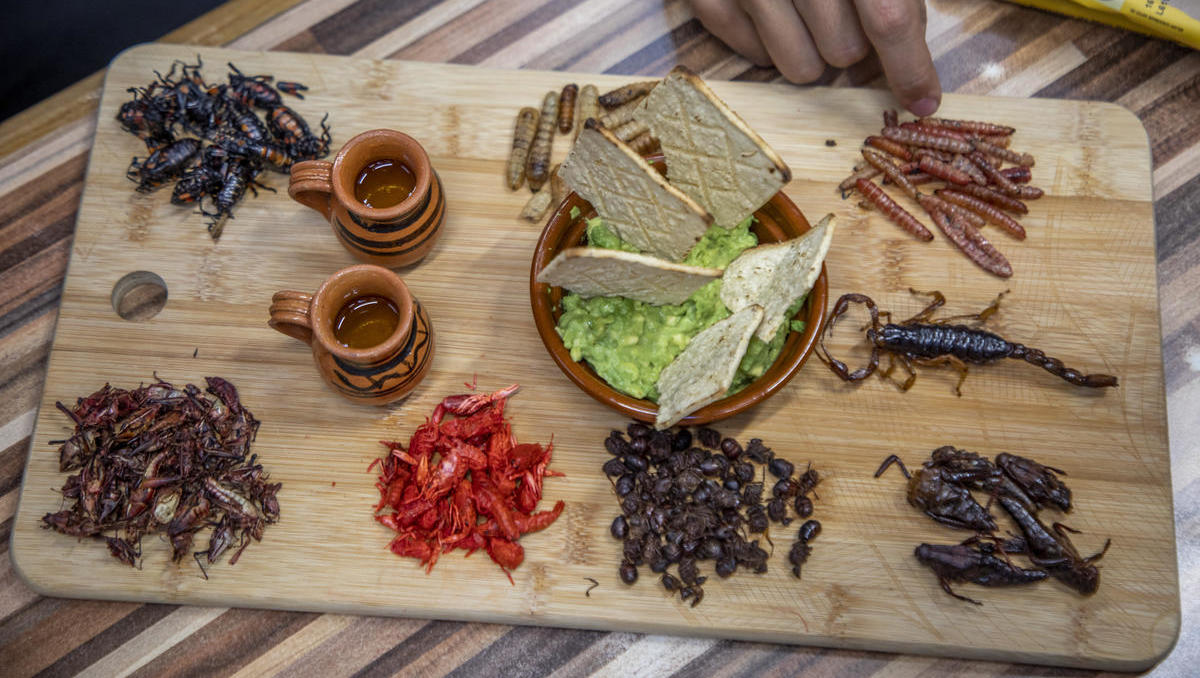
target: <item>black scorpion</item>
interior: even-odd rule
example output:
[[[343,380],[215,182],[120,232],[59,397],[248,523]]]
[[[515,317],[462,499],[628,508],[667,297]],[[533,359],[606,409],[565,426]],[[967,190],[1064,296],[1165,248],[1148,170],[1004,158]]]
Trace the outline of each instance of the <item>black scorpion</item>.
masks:
[[[998,335],[977,327],[949,323],[954,320],[971,319],[981,324],[998,310],[1002,294],[984,310],[976,314],[950,317],[938,320],[932,318],[934,311],[945,304],[945,297],[938,291],[923,293],[910,289],[912,293],[933,297],[933,301],[916,315],[898,324],[890,322],[890,312],[880,312],[872,299],[862,294],[850,293],[839,298],[831,313],[817,354],[841,379],[852,382],[864,380],[878,369],[880,351],[889,352],[891,360],[888,368],[880,373],[881,377],[893,381],[901,391],[907,391],[915,381],[917,375],[912,365],[949,365],[960,373],[954,392],[961,397],[961,386],[968,373],[967,363],[987,364],[1006,358],[1020,359],[1039,367],[1077,386],[1096,388],[1118,386],[1118,377],[1102,374],[1084,374],[1063,364],[1060,360],[1047,356],[1040,350],[1006,340]],[[851,303],[866,304],[872,323],[865,333],[873,348],[868,365],[851,372],[843,362],[832,357],[824,344],[839,318],[845,314]],[[891,378],[897,360],[909,375],[903,383]],[[880,324],[881,314],[888,320],[887,324]]]

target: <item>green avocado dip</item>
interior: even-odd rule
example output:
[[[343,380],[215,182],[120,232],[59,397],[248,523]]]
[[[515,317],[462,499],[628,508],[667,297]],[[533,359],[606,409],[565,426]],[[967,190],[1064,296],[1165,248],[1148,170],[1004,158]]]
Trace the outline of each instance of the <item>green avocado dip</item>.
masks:
[[[594,297],[586,300],[571,292],[562,297],[562,314],[556,327],[574,361],[586,360],[600,377],[617,390],[634,397],[658,401],[656,383],[663,368],[670,364],[697,333],[731,314],[720,299],[721,280],[717,279],[701,288],[682,304],[656,306],[622,297]],[[748,218],[732,230],[713,225],[681,263],[689,265],[723,269],[743,251],[758,244],[757,236],[749,230],[753,218]],[[789,330],[803,330],[804,321],[794,321],[781,327],[769,344],[753,337],[728,393],[736,393],[762,375],[778,356]],[[587,238],[589,246],[637,252],[636,248],[621,240],[598,217],[588,221]],[[802,297],[787,310],[788,317],[793,316],[803,302]]]

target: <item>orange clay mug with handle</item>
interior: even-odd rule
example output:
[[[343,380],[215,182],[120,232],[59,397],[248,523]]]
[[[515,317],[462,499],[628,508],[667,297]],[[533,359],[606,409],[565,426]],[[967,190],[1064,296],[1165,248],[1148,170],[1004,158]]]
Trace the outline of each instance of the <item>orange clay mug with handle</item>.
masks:
[[[274,329],[310,345],[314,360],[323,379],[342,396],[356,403],[382,405],[401,399],[410,393],[428,372],[434,355],[434,333],[425,309],[409,292],[403,280],[393,271],[379,266],[361,264],[339,270],[329,277],[313,295],[295,291],[281,291],[273,295],[269,323]],[[347,311],[363,299],[390,306],[389,325],[366,346],[342,334]]]
[[[356,257],[369,263],[390,267],[400,267],[417,262],[431,250],[440,234],[445,216],[445,199],[441,183],[423,147],[411,137],[395,130],[378,129],[364,132],[348,140],[332,161],[310,160],[294,164],[291,169],[288,193],[292,198],[324,215],[342,244]],[[389,161],[405,169],[412,191],[399,202],[374,207],[356,195],[360,179],[371,167]]]

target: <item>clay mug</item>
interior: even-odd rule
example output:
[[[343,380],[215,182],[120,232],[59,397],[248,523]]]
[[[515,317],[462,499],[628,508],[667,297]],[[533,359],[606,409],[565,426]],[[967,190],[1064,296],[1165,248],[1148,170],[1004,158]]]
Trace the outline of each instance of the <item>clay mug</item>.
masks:
[[[410,136],[394,130],[378,129],[364,132],[347,141],[332,161],[310,160],[294,164],[291,169],[288,193],[292,198],[324,215],[342,244],[356,257],[369,263],[390,267],[399,267],[414,263],[424,257],[433,247],[441,232],[445,214],[445,200],[442,185],[423,147]],[[367,166],[381,160],[399,161],[410,170],[415,180],[411,194],[399,203],[385,208],[372,208],[356,197],[355,188],[360,174]]]
[[[310,345],[314,360],[323,379],[342,396],[356,403],[382,405],[401,399],[410,393],[428,372],[434,355],[434,333],[426,310],[410,293],[402,279],[390,269],[367,264],[360,264],[335,271],[313,295],[295,291],[280,291],[273,296],[268,325],[279,331]],[[333,326],[346,303],[369,296],[381,297],[391,302],[399,313],[395,330],[381,342],[366,348],[351,348],[337,340]]]

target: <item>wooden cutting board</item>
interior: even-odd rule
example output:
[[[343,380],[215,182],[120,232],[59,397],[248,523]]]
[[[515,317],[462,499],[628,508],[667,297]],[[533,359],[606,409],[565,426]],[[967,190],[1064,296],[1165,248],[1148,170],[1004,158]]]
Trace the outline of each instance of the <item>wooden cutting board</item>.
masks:
[[[1035,180],[1048,194],[1030,206],[1025,243],[992,233],[1017,273],[1007,282],[981,272],[941,238],[921,244],[834,190],[891,101],[884,92],[718,82],[711,85],[778,151],[794,171],[786,192],[811,218],[836,211],[841,226],[828,260],[831,302],[844,292],[864,292],[905,318],[921,306],[907,289],[943,290],[952,312],[974,312],[1009,288],[992,328],[1085,370],[1120,375],[1120,389],[1087,393],[1017,361],[972,370],[961,397],[954,397],[952,371],[925,370],[908,394],[874,379],[853,388],[813,360],[781,394],[718,428],[742,440],[759,436],[779,454],[823,473],[816,516],[825,524],[801,581],[791,576],[785,557],[796,531],[776,529],[769,573],[709,582],[704,602],[694,609],[669,598],[648,572],[631,588],[616,577],[621,544],[607,533],[618,506],[601,469],[604,436],[626,422],[579,391],[557,370],[535,334],[527,294],[528,263],[540,228],[516,218],[528,192],[509,193],[501,179],[516,111],[569,81],[615,87],[628,77],[482,69],[449,65],[147,45],[122,53],[109,68],[48,375],[13,536],[12,561],[31,586],[44,595],[393,615],[695,635],[1133,670],[1151,665],[1172,647],[1180,622],[1156,286],[1148,138],[1133,114],[1112,104],[947,95],[942,114],[1014,124],[1016,148],[1036,154]],[[431,374],[406,402],[386,408],[354,407],[319,381],[307,347],[266,327],[267,305],[277,289],[313,290],[334,270],[355,263],[317,214],[287,199],[285,176],[264,177],[279,192],[246,199],[215,245],[195,212],[168,204],[168,190],[138,195],[124,175],[130,158],[145,152],[112,118],[130,86],[145,85],[176,58],[192,60],[201,53],[210,80],[224,76],[224,63],[311,86],[306,100],[288,102],[314,123],[329,110],[335,145],[368,128],[398,128],[423,141],[446,187],[448,215],[442,240],[425,261],[400,271],[433,318],[438,350]],[[192,561],[174,565],[162,540],[148,537],[140,571],[120,565],[102,546],[39,529],[39,517],[60,507],[56,445],[70,429],[53,402],[71,402],[105,384],[134,387],[155,375],[180,384],[216,374],[231,380],[263,424],[253,449],[282,486],[282,519],[233,566],[218,563],[204,580]],[[386,551],[390,533],[371,518],[377,495],[367,465],[383,451],[379,439],[406,439],[440,399],[476,378],[481,390],[521,383],[508,411],[520,441],[555,441],[554,467],[567,477],[547,479],[545,503],[565,498],[568,508],[552,528],[522,539],[528,557],[510,583],[485,556],[445,555],[431,573]],[[1051,581],[1020,589],[963,588],[981,607],[948,598],[911,553],[918,542],[958,542],[964,534],[936,525],[906,503],[900,475],[871,476],[883,456],[896,452],[914,465],[945,443],[991,455],[1008,450],[1067,470],[1078,506],[1068,520],[1086,553],[1112,538],[1098,594],[1085,599]],[[117,279],[137,269],[160,274],[170,291],[164,310],[147,322],[122,321],[109,299]],[[839,350],[850,351],[851,322]]]

